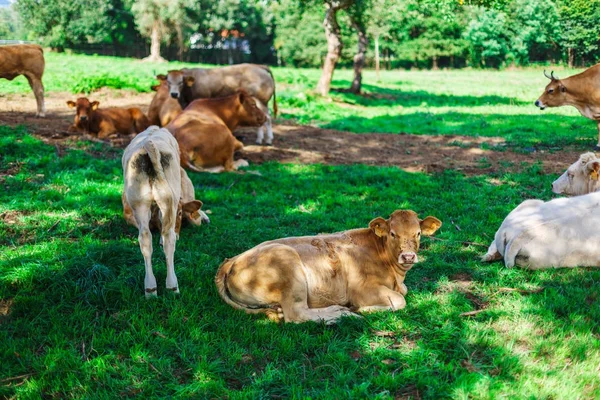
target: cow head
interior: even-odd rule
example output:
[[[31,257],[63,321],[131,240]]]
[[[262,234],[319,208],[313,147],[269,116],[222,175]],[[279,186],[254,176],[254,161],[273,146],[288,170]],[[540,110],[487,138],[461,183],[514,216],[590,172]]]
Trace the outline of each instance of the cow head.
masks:
[[[200,200],[194,200],[193,201],[185,203],[183,201],[179,201],[178,206],[176,222],[175,227],[175,231],[178,238],[181,227],[183,215],[189,216],[191,221],[196,225],[200,225],[203,220],[202,215],[206,215],[200,210],[203,204]],[[199,221],[199,223],[195,222]]]
[[[99,103],[100,102],[96,101],[90,102],[88,98],[84,97],[80,97],[75,101],[67,101],[66,103],[69,108],[76,108],[76,113],[74,121],[75,125],[79,125],[80,121],[82,124],[86,124],[92,112],[98,109]]]
[[[239,117],[239,123],[244,126],[261,126],[266,122],[267,118],[266,114],[261,110],[257,104],[257,100],[253,97],[248,94],[245,90],[241,89],[235,94],[238,96],[239,104],[239,109],[238,113]]]
[[[391,256],[394,262],[403,266],[406,270],[418,261],[417,253],[419,249],[421,235],[429,236],[436,232],[441,226],[442,222],[435,217],[429,216],[422,220],[420,220],[415,212],[410,210],[396,210],[387,220],[381,217],[376,218],[370,222],[369,227],[377,237],[381,238],[387,254]]]
[[[600,172],[600,161],[593,152],[589,152],[581,155],[578,161],[574,163],[556,180],[552,184],[552,191],[557,194],[573,196],[582,195],[600,190],[599,170]]]
[[[183,71],[179,70],[170,70],[167,75],[157,75],[157,79],[162,80],[166,80],[169,90],[171,97],[177,99],[181,96],[182,91],[186,86],[191,87],[195,81],[193,77],[189,76],[184,76]]]
[[[543,110],[547,107],[556,107],[564,105],[566,102],[567,93],[567,89],[561,81],[560,79],[555,76],[553,70],[549,76],[544,70],[544,75],[552,81],[547,85],[543,94],[535,101],[535,106]]]

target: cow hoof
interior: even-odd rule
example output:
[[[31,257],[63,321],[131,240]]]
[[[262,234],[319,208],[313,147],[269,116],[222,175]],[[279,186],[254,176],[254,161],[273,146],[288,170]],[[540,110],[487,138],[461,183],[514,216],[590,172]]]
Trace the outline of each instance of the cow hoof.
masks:
[[[180,293],[179,288],[177,287],[173,287],[175,288],[167,288],[167,290],[172,292],[177,295],[181,294]]]
[[[262,141],[258,141],[258,139],[255,143],[257,144],[255,145],[262,145]]]
[[[145,290],[145,295],[146,299],[150,299],[158,297],[157,296],[157,288],[150,288]]]
[[[274,145],[270,142],[266,142],[268,143],[265,143],[265,146],[271,147]]]

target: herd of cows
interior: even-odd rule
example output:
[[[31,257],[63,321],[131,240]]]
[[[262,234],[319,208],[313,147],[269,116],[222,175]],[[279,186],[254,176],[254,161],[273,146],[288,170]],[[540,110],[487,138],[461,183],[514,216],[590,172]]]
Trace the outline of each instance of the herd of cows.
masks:
[[[167,267],[166,290],[180,292],[174,266],[175,245],[183,219],[196,226],[209,222],[186,171],[203,172],[232,171],[248,164],[243,160],[234,161],[234,152],[244,146],[231,133],[239,126],[258,126],[257,144],[263,142],[266,127],[266,144],[272,144],[273,136],[267,103],[273,98],[276,115],[275,81],[268,67],[248,63],[224,68],[176,70],[157,76],[159,83],[151,89],[156,91],[147,116],[139,109],[100,108],[98,102],[82,98],[66,103],[77,110],[74,123],[69,129],[102,139],[115,135],[135,136],[123,153],[124,187],[122,201],[125,220],[139,229],[139,244],[145,263],[145,291],[147,297],[157,296],[157,285],[152,268],[152,230],[159,230]],[[227,304],[250,313],[265,313],[269,318],[288,322],[317,321],[334,322],[343,316],[365,311],[402,309],[406,304],[407,286],[403,283],[407,272],[417,262],[421,236],[433,235],[443,223],[432,215],[421,220],[412,210],[395,210],[388,219],[377,217],[365,228],[314,236],[285,238],[266,242],[223,262],[217,272],[215,281],[219,294]],[[506,267],[518,266],[534,269],[559,267],[600,266],[600,256],[596,244],[600,236],[600,159],[593,153],[584,153],[553,185],[553,193],[570,196],[549,201],[529,200],[522,203],[506,217],[484,257],[484,261],[504,260]],[[562,81],[550,73],[550,82],[535,105],[542,108],[571,104],[588,118],[598,121],[600,147],[600,64]],[[10,79],[24,74],[35,93],[40,118],[45,114],[42,78],[44,67],[43,49],[36,45],[0,46],[0,77]]]

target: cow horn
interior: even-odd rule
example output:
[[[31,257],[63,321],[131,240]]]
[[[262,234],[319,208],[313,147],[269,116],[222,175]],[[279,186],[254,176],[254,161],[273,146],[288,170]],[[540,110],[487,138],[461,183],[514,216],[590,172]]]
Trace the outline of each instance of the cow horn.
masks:
[[[551,73],[551,78],[554,80],[559,80],[559,78],[555,76],[553,70]]]
[[[552,76],[547,74],[546,70],[544,70],[544,76],[548,78],[549,79],[553,80],[553,77]],[[553,71],[552,72],[553,74]]]

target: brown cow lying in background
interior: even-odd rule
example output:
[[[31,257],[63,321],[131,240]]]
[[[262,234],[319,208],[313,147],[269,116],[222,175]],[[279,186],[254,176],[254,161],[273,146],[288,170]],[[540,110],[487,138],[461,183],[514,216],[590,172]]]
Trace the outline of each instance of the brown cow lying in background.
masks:
[[[200,99],[194,101],[166,127],[178,141],[181,155],[181,166],[198,172],[213,172],[232,171],[237,169],[241,166],[248,166],[247,161],[243,160],[234,161],[233,156],[235,151],[241,149],[244,145],[233,136],[232,131],[240,125],[251,126],[259,126],[265,123],[266,116],[258,107],[255,100],[242,90],[231,96],[213,99]]]
[[[166,126],[178,115],[182,112],[182,108],[178,100],[172,97],[171,97],[165,75],[158,75],[157,78],[160,82],[159,85],[152,86],[152,90],[156,91],[148,110],[148,118],[151,125]]]
[[[24,75],[33,91],[36,99],[37,107],[36,117],[45,117],[44,88],[41,80],[45,67],[45,63],[42,46],[32,44],[21,44],[19,45],[0,46],[0,78],[11,80],[20,75]]]
[[[69,129],[70,132],[81,131],[85,134],[95,134],[100,140],[116,134],[127,135],[140,133],[150,126],[148,119],[142,111],[138,108],[114,108],[98,109],[99,101],[90,102],[86,97],[80,97],[75,102],[71,101],[67,101],[67,105],[71,108],[76,108],[76,114],[74,119],[74,123]]]
[[[429,236],[436,232],[442,224],[437,218],[429,216],[420,221],[415,212],[407,210],[397,210],[386,220],[380,217],[371,221],[368,228],[323,235],[286,238],[265,242],[223,263],[218,270],[215,281],[220,295],[227,304],[250,313],[265,313],[272,319],[284,318],[286,322],[323,321],[330,324],[345,315],[352,315],[351,309],[361,312],[403,309],[406,303],[404,297],[408,293],[404,281],[406,273],[418,261],[417,254],[421,235]]]

